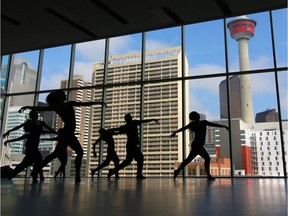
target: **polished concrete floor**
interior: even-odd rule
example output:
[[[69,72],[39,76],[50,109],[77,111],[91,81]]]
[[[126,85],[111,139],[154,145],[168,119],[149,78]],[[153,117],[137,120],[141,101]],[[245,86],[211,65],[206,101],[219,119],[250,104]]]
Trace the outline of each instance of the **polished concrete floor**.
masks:
[[[47,216],[52,216],[63,215],[72,216],[76,215],[87,216],[93,215],[108,216],[133,216],[151,216],[155,215],[160,216],[197,215],[206,216],[210,215],[257,216],[287,216],[287,179],[230,179],[220,178],[213,182],[209,182],[205,179],[186,178],[186,179],[179,178],[175,181],[169,178],[148,178],[144,180],[137,180],[133,178],[123,178],[118,180],[112,179],[109,182],[106,178],[100,179],[82,179],[81,184],[75,184],[73,179],[67,179],[63,182],[58,179],[47,179],[42,183],[32,184],[32,180],[17,179],[10,181],[1,179],[1,215],[4,216]]]

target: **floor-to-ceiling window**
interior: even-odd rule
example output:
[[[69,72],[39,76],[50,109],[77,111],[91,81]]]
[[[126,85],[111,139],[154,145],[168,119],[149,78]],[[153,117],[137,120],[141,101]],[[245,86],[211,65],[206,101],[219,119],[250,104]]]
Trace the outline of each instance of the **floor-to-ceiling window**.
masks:
[[[176,138],[169,138],[172,132],[189,123],[189,112],[196,111],[201,114],[201,119],[229,126],[229,131],[222,128],[208,127],[204,146],[211,158],[211,174],[218,176],[250,176],[281,177],[286,176],[284,160],[287,156],[287,30],[287,9],[271,11],[198,23],[100,40],[16,54],[9,56],[2,56],[1,71],[1,117],[4,132],[26,120],[28,111],[23,113],[17,112],[21,106],[30,105],[46,106],[45,98],[50,91],[62,88],[68,95],[68,100],[83,101],[104,101],[108,107],[98,106],[75,108],[77,125],[75,131],[84,151],[82,176],[90,176],[89,169],[97,166],[106,158],[106,143],[97,146],[97,158],[93,157],[92,147],[99,135],[98,131],[101,127],[114,128],[124,124],[124,114],[129,113],[136,119],[158,119],[160,124],[148,123],[139,128],[140,145],[144,156],[144,176],[172,176],[174,170],[189,153],[193,139],[193,132],[188,130],[178,134]],[[202,158],[196,157],[187,167],[183,173],[187,176],[206,176]],[[23,151],[23,143],[12,143],[5,151],[6,159],[1,158],[2,165],[16,165],[12,160],[15,151],[21,155]],[[53,112],[42,112],[38,115],[56,129],[62,126],[61,119]],[[115,135],[116,150],[122,162],[125,158],[126,135]],[[56,148],[54,142],[42,142],[41,149],[44,157]],[[135,162],[119,173],[123,176],[132,176],[136,174],[137,165]],[[69,150],[70,159],[67,166],[67,176],[74,176],[74,153]],[[52,176],[58,164],[45,167],[45,176]],[[112,162],[105,170],[105,175],[108,168],[115,167]]]

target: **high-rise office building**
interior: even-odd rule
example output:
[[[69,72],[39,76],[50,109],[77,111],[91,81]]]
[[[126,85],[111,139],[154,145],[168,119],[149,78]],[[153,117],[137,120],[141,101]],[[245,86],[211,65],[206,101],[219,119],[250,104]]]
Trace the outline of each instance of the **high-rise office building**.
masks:
[[[268,109],[262,112],[260,112],[256,114],[256,119],[255,117],[256,122],[277,122],[279,121],[278,112],[277,113],[275,109]]]
[[[143,173],[147,176],[171,176],[176,165],[176,162],[183,160],[182,137],[182,133],[177,134],[177,138],[171,139],[170,134],[174,131],[183,126],[183,116],[187,125],[188,121],[188,106],[189,102],[188,95],[188,86],[185,86],[185,93],[186,93],[184,113],[182,112],[183,102],[181,91],[183,83],[182,81],[173,81],[171,82],[161,82],[145,84],[143,88],[144,112],[144,119],[158,118],[160,123],[159,126],[153,122],[142,125],[143,129],[142,151],[144,155],[144,164]],[[124,115],[130,112],[135,119],[140,119],[141,85],[128,85],[129,82],[141,81],[141,52],[133,53],[110,57],[108,67],[107,84],[111,84],[119,81],[124,84],[106,88],[106,94],[102,94],[102,89],[95,89],[93,92],[93,100],[101,99],[102,95],[106,95],[106,102],[108,106],[105,113],[105,128],[113,128],[118,127],[124,124]],[[188,65],[186,57],[182,68],[182,53],[180,47],[174,47],[160,50],[147,51],[145,55],[145,63],[144,80],[152,80],[181,77],[183,67],[187,76],[188,70]],[[100,120],[101,108],[93,107],[93,111],[91,133],[91,145],[99,136],[98,131],[101,125]],[[122,162],[125,158],[126,154],[126,135],[118,135],[114,136],[117,154]],[[103,84],[104,64],[100,62],[93,66],[93,77],[92,81],[93,85]],[[137,170],[136,163],[133,161],[131,165],[120,171],[120,176],[134,176]],[[91,168],[98,165],[98,161],[91,157],[89,163]],[[185,136],[186,142],[185,150],[188,152],[189,148],[188,144],[189,136]],[[107,174],[107,168],[103,171]],[[105,148],[104,149],[104,158],[105,156]],[[110,166],[115,167],[112,163]]]
[[[15,57],[14,61],[11,67],[9,76],[11,81],[8,86],[8,93],[24,92],[35,91],[37,74],[36,71],[31,63],[26,59],[18,57]],[[34,96],[32,93],[31,95],[19,96],[11,96],[9,102],[9,106],[18,106],[33,105],[34,101]]]
[[[241,119],[241,98],[240,83],[240,79],[238,75],[234,75],[234,76],[229,77],[229,81],[230,111],[230,115],[232,119],[236,119],[237,118]],[[227,103],[228,105],[227,94],[227,82],[228,81],[224,80],[219,84],[219,88],[220,108],[220,118],[223,119],[228,119],[228,108]]]
[[[18,106],[8,107],[8,117],[9,121],[7,121],[6,131],[11,130],[11,129],[24,123],[29,117],[29,110],[25,110],[24,112],[20,113],[17,111],[22,107]],[[20,140],[11,143],[11,150],[10,154],[24,154],[24,144],[25,140]],[[25,129],[21,128],[20,129],[13,131],[9,134],[9,139],[14,139],[22,136],[23,134],[24,136],[24,130]]]

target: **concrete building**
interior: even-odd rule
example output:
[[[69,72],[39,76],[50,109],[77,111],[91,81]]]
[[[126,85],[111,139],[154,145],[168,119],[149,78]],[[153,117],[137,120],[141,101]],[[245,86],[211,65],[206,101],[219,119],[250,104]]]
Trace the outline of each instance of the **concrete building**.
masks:
[[[152,122],[143,125],[143,143],[144,165],[143,174],[147,176],[171,176],[177,162],[183,160],[182,141],[182,133],[178,134],[177,138],[172,139],[169,137],[171,132],[182,127],[182,104],[183,104],[181,91],[182,87],[182,82],[176,81],[151,83],[144,86],[144,119],[148,119],[155,118],[160,120],[160,126]],[[115,86],[112,88],[107,88],[106,97],[107,106],[105,116],[105,128],[111,128],[118,127],[124,124],[124,115],[130,112],[135,119],[140,119],[140,85],[126,85],[122,86]],[[182,55],[180,47],[174,47],[160,50],[147,51],[145,55],[145,80],[162,79],[182,76]],[[107,83],[137,81],[141,81],[141,52],[115,56],[109,59]],[[100,127],[100,108],[94,106],[92,119],[91,144],[99,137],[98,131]],[[121,161],[124,160],[126,153],[126,135],[120,135],[114,137],[116,145],[116,149]],[[92,85],[102,84],[104,67],[101,62],[94,65],[93,74]],[[137,167],[135,161],[119,174],[122,176],[135,176]],[[93,100],[102,99],[102,90],[93,90]],[[188,86],[185,86],[186,95],[185,102],[185,115],[189,112],[188,107],[189,102],[188,95]],[[94,167],[98,164],[97,160],[91,157],[89,162],[90,167]],[[189,138],[187,135],[186,140],[187,145],[186,152],[189,152]],[[188,73],[188,64],[185,60],[185,73]],[[185,118],[188,124],[188,114]],[[106,168],[103,173],[108,173]],[[104,149],[104,158],[105,156],[105,148]]]
[[[227,27],[229,28],[231,36],[234,39],[238,42],[239,62],[240,71],[246,71],[250,70],[249,61],[248,42],[250,38],[254,36],[254,34],[256,23],[254,20],[249,19],[245,16],[241,16],[228,23]],[[251,79],[249,74],[240,75],[240,80],[241,102],[241,118],[244,122],[249,123],[254,123],[254,118],[253,105],[252,96]]]

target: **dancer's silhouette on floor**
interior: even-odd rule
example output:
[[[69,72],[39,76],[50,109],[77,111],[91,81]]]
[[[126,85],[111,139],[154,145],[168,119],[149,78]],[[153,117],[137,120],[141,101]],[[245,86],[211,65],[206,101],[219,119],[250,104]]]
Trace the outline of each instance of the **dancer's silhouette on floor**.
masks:
[[[105,161],[96,168],[94,169],[90,169],[92,178],[94,177],[95,172],[96,172],[109,165],[109,164],[112,160],[114,162],[114,166],[117,167],[119,164],[119,158],[116,153],[115,148],[115,144],[114,140],[113,135],[117,134],[117,133],[110,130],[109,129],[107,130],[103,128],[100,128],[99,131],[100,136],[95,142],[93,145],[93,156],[95,157],[97,156],[95,148],[98,143],[102,140],[106,142],[108,146],[107,149],[107,153]],[[119,178],[118,171],[116,171],[115,174],[116,178]]]
[[[58,158],[61,164],[57,171],[55,173],[54,178],[56,178],[58,174],[64,178],[66,177],[65,168],[66,167],[68,158],[67,149],[68,146],[65,140],[65,136],[64,132],[62,128],[58,129],[58,135],[57,137],[49,138],[41,138],[41,140],[53,140],[57,141],[57,144],[53,152],[44,158],[45,159],[41,162],[41,166],[42,168],[52,161],[53,159]]]
[[[126,123],[118,128],[109,129],[112,131],[116,132],[120,134],[126,134],[127,136],[126,151],[126,159],[117,167],[113,169],[110,169],[108,174],[108,178],[109,180],[111,176],[127,166],[130,165],[133,160],[137,161],[137,176],[135,176],[139,179],[145,179],[145,178],[142,173],[143,165],[144,158],[139,146],[140,146],[140,143],[138,135],[138,125],[149,122],[154,121],[159,124],[158,120],[157,119],[137,120],[133,120],[131,114],[127,113],[124,118]]]
[[[41,133],[45,133],[44,128],[48,129],[48,133],[58,133],[50,127],[43,121],[38,120],[38,113],[35,111],[29,111],[29,119],[23,123],[9,130],[3,134],[3,138],[9,135],[10,132],[17,130],[23,127],[25,132],[23,136],[13,139],[5,141],[4,145],[7,145],[7,143],[21,140],[26,139],[26,141],[24,145],[25,149],[25,156],[21,162],[13,169],[9,176],[10,180],[17,176],[21,171],[30,166],[33,165],[32,178],[33,176],[33,182],[36,183],[38,182],[37,179],[38,174],[40,174],[40,180],[44,180],[43,172],[41,168],[42,156],[38,148],[40,140]]]
[[[200,155],[205,160],[204,164],[207,175],[207,179],[210,180],[215,180],[215,178],[211,176],[210,171],[210,157],[204,147],[205,142],[206,132],[207,126],[217,127],[221,127],[226,128],[228,131],[229,129],[230,128],[224,125],[213,123],[206,120],[201,120],[200,122],[200,114],[194,111],[189,114],[189,118],[191,122],[185,126],[177,130],[171,134],[172,138],[176,136],[176,133],[184,131],[187,129],[194,132],[194,139],[192,142],[191,146],[192,148],[188,156],[180,165],[178,169],[174,171],[174,177],[173,175],[174,180],[175,180],[180,171],[187,165],[198,155]]]
[[[48,107],[32,106],[24,106],[18,111],[21,112],[26,109],[30,109],[40,111],[55,111],[61,118],[64,123],[63,131],[65,139],[65,141],[70,148],[75,151],[77,155],[75,159],[75,167],[76,173],[75,182],[81,182],[80,174],[80,170],[82,162],[83,153],[83,149],[77,138],[74,133],[75,133],[76,123],[74,106],[90,106],[98,104],[99,105],[107,105],[103,102],[96,101],[91,102],[87,102],[67,101],[66,103],[66,95],[63,90],[55,90],[49,94],[46,98],[46,102],[48,103]]]

